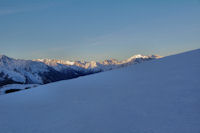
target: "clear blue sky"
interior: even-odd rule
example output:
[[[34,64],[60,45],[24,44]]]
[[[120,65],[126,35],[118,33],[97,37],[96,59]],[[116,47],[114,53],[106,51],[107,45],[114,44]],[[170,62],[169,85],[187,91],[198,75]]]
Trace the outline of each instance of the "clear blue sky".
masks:
[[[109,58],[124,59],[135,54],[158,54],[164,56],[181,52],[193,49],[200,48],[200,0],[0,0],[0,54],[4,54],[12,57],[25,59],[46,58],[50,58],[76,60],[103,60]]]

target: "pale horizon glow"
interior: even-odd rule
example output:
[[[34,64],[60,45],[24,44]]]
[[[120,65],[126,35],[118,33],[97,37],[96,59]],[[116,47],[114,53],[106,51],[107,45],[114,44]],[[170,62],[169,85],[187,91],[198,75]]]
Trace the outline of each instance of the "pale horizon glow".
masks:
[[[115,0],[107,0],[95,1],[87,0],[83,1],[79,0],[71,0],[67,1],[63,0],[58,1],[54,0],[50,1],[46,0],[32,0],[28,1],[22,0],[0,0],[0,53],[13,58],[22,59],[54,59],[71,60],[75,61],[79,60],[92,61],[100,61],[112,58],[119,60],[123,60],[137,54],[148,55],[157,54],[155,55],[166,56],[200,48],[200,0],[170,0],[166,1],[150,0],[138,0],[134,1],[130,0],[125,1]]]

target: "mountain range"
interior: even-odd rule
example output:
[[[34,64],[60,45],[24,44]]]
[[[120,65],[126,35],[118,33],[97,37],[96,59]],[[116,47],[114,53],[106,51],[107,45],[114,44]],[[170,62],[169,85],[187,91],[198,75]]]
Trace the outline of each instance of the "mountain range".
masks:
[[[127,60],[119,61],[115,59],[105,60],[101,62],[91,61],[92,62],[80,61],[56,60],[57,59],[44,59],[26,60],[10,58],[10,57],[4,55],[0,55],[0,86],[4,86],[4,85],[16,83],[23,84],[44,84],[57,81],[75,78],[81,76],[83,76],[91,74],[110,70],[130,65],[131,64],[136,64],[155,59],[160,58],[160,56],[155,55],[145,56],[141,55],[137,55],[133,56]]]
[[[200,133],[200,59],[200,49],[195,50],[146,62],[136,65],[132,65],[123,68],[90,75],[75,79],[62,81],[44,85],[40,85],[32,89],[27,89],[18,92],[0,96],[0,132],[3,133]]]

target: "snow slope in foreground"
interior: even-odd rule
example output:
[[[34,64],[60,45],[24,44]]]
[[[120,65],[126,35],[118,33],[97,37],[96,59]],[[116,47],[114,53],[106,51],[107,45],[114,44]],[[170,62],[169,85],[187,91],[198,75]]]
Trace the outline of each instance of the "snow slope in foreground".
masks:
[[[200,49],[196,50],[140,64],[124,68],[103,73],[96,74],[81,78],[53,83],[37,87],[33,89],[0,96],[0,132],[7,133],[66,133],[200,133],[200,87]]]

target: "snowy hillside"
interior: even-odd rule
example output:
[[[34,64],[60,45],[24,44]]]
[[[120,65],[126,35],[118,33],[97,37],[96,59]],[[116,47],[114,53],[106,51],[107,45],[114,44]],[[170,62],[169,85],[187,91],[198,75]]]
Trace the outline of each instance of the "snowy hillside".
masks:
[[[57,81],[62,80],[64,80],[86,75],[99,72],[113,69],[117,68],[131,64],[141,63],[141,62],[150,60],[158,58],[160,56],[135,56],[130,60],[121,62],[114,60],[107,60],[103,62],[83,62],[75,61],[75,62],[59,60],[41,59],[30,61],[32,60],[23,60],[10,58],[4,55],[0,55],[0,87],[4,85],[16,83],[25,84],[43,84]]]
[[[27,90],[0,96],[0,131],[3,133],[64,133],[200,133],[200,59],[200,49],[196,50],[155,60],[115,70],[74,79],[52,83]]]

